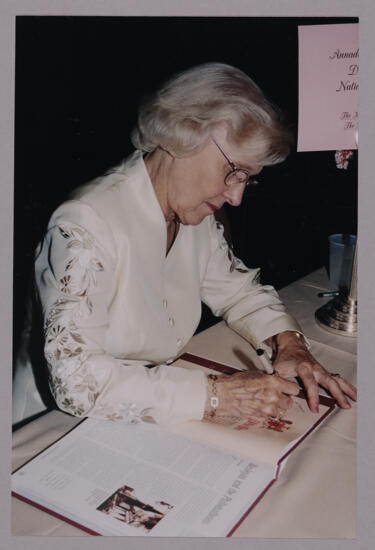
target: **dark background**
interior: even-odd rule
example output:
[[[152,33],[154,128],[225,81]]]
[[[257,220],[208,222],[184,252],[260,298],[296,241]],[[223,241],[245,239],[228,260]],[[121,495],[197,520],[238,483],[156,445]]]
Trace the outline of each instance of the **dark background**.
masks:
[[[237,66],[252,77],[270,99],[281,107],[291,128],[297,134],[298,106],[298,25],[345,23],[357,23],[357,18],[272,18],[54,17],[17,17],[16,29],[15,164],[14,349],[17,350],[20,332],[23,324],[27,286],[31,276],[34,251],[52,212],[72,188],[100,174],[133,151],[129,136],[136,120],[138,104],[143,94],[155,89],[173,73],[203,62],[218,61]],[[337,170],[333,152],[294,153],[282,165],[263,169],[260,186],[246,192],[241,207],[225,207],[235,253],[248,265],[261,267],[262,281],[279,288],[327,263],[327,236],[334,232],[356,233],[357,205],[357,151],[350,161],[348,170]],[[200,328],[207,326],[212,322],[205,309]]]

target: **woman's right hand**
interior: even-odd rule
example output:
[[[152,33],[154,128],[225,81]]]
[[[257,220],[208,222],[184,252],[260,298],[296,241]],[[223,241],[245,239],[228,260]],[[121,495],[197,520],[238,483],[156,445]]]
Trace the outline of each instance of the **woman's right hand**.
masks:
[[[254,371],[256,372],[240,372],[230,375],[218,375],[216,381],[209,380],[207,400],[205,406],[204,419],[213,422],[230,424],[237,420],[251,420],[251,424],[265,425],[270,417],[281,417],[292,404],[291,395],[298,395],[300,388],[296,383],[284,379],[276,375],[270,375]],[[215,395],[218,399],[218,405],[216,409],[211,407],[211,398]],[[216,414],[211,414],[214,409]]]

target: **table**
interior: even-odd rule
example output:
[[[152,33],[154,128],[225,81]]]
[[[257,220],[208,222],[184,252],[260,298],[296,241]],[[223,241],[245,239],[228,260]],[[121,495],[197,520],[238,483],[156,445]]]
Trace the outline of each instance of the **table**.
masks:
[[[349,410],[338,410],[315,432],[310,435],[291,455],[279,478],[235,532],[232,537],[286,538],[355,538],[356,439],[356,404]],[[280,294],[284,302],[300,324],[311,345],[314,356],[332,372],[338,372],[351,382],[355,384],[356,370],[356,339],[332,334],[318,326],[314,320],[314,311],[328,299],[317,298],[317,293],[331,288],[325,270],[322,268],[280,290]],[[246,341],[229,329],[221,322],[196,335],[182,351],[191,353],[241,368],[246,366],[247,357],[257,364],[257,357]],[[13,438],[13,469],[18,467],[73,427],[80,420],[59,411],[52,411],[15,432]],[[12,535],[89,536],[82,531],[12,497]]]

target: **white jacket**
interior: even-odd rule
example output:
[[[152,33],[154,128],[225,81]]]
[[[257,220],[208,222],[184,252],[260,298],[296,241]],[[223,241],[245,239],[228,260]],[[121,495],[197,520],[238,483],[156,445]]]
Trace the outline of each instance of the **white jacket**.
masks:
[[[45,324],[45,352],[50,374],[50,385],[58,406],[64,411],[79,416],[96,416],[127,421],[145,420],[163,422],[202,418],[206,396],[206,376],[202,373],[168,365],[193,335],[200,319],[202,300],[234,330],[256,347],[262,347],[265,339],[284,330],[301,330],[295,320],[287,314],[273,287],[260,285],[257,280],[258,270],[246,268],[242,262],[233,256],[223,236],[222,226],[211,215],[197,226],[181,226],[175,242],[166,257],[166,224],[140,151],[136,152],[112,172],[77,190],[72,198],[60,206],[51,218],[46,235],[37,252],[36,265],[36,281],[43,309]]]

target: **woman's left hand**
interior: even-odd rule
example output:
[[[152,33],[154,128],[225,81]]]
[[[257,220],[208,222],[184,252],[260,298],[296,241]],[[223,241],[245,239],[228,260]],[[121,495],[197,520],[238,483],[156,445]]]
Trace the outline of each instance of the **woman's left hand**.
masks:
[[[278,351],[273,366],[278,375],[284,378],[299,377],[303,384],[306,391],[310,409],[314,412],[318,412],[319,408],[319,403],[318,384],[326,389],[337,401],[340,406],[345,409],[350,409],[351,407],[346,395],[356,402],[357,398],[357,391],[355,387],[340,376],[332,376],[312,355],[306,347],[302,339],[298,337],[295,333],[288,331],[277,335]]]

